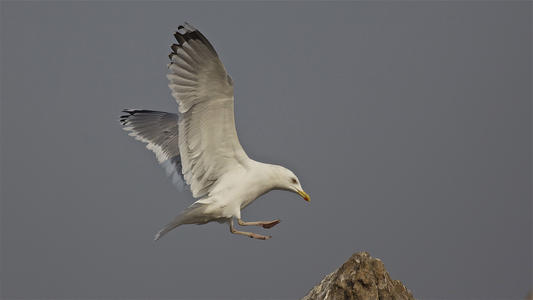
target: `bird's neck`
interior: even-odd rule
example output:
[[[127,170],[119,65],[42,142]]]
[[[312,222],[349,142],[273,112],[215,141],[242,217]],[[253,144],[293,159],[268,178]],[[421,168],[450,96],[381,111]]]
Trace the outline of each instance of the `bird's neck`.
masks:
[[[259,174],[259,179],[260,177],[265,189],[269,190],[284,189],[282,184],[282,180],[280,174],[280,166],[266,163],[257,162],[257,170]]]

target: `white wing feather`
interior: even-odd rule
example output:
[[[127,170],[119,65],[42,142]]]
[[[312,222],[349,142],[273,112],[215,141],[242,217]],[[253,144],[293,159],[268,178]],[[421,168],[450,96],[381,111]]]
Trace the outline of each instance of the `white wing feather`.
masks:
[[[168,77],[171,91],[179,106],[179,150],[181,157],[182,170],[186,183],[190,186],[193,196],[197,198],[207,195],[212,189],[221,175],[234,168],[245,167],[248,157],[239,142],[235,128],[234,111],[233,84],[214,48],[200,32],[190,25],[186,23],[178,28],[175,36],[179,44],[175,44],[171,47],[173,51],[169,56],[171,60]]]

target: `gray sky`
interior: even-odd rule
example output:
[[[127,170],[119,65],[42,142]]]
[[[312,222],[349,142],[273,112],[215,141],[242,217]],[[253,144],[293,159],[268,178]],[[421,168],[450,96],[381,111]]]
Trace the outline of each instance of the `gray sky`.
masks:
[[[523,298],[531,286],[532,253],[531,190],[531,2],[432,2],[327,3],[99,2],[1,2],[1,295],[5,298],[168,298],[294,299],[302,296],[326,274],[334,270],[354,252],[364,250],[383,260],[393,279],[399,279],[419,298]],[[123,132],[117,119],[123,107],[176,111],[165,77],[173,30],[183,21],[190,21],[211,40],[235,82],[237,128],[242,145],[253,159],[285,165],[295,171],[312,200],[307,203],[294,194],[276,190],[262,197],[242,213],[246,220],[281,218],[283,223],[270,230],[272,240],[258,241],[230,234],[226,225],[183,226],[153,244],[152,235],[192,201],[190,194],[176,191],[150,152]]]

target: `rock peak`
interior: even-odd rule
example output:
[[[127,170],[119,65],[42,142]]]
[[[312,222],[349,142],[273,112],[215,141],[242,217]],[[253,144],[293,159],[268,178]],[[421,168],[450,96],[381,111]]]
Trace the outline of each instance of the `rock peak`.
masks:
[[[318,285],[311,289],[307,295],[302,298],[302,300],[322,300],[359,299],[363,300],[372,299],[381,300],[390,299],[415,300],[412,294],[399,280],[392,280],[387,272],[383,263],[380,259],[371,257],[368,252],[357,252],[352,255],[340,268],[325,277]]]

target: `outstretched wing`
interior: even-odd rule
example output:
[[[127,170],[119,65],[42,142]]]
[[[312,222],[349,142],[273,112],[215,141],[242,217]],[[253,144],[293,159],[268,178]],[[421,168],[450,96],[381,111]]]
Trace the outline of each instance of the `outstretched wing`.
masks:
[[[190,185],[194,197],[201,197],[209,193],[221,175],[234,168],[245,165],[249,159],[239,143],[235,126],[234,111],[233,84],[215,50],[208,40],[197,30],[189,24],[185,23],[174,35],[178,43],[171,46],[172,52],[169,56],[171,61],[169,65],[169,87],[179,106],[180,117],[178,122],[179,134],[179,151],[181,155],[182,170],[186,183]]]
[[[171,113],[147,110],[131,110],[127,109],[122,111],[127,114],[120,116],[120,121],[125,131],[129,132],[129,135],[146,144],[147,148],[154,152],[159,163],[165,168],[167,175],[171,176],[173,184],[182,189],[184,188],[184,182],[181,170],[181,164],[178,141],[178,115]]]

